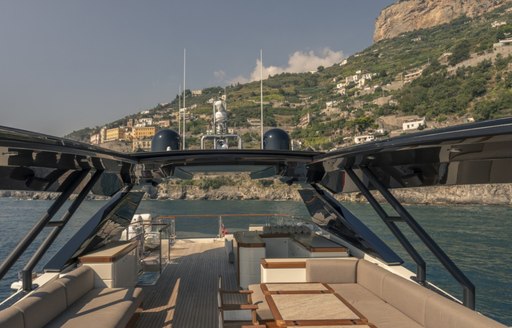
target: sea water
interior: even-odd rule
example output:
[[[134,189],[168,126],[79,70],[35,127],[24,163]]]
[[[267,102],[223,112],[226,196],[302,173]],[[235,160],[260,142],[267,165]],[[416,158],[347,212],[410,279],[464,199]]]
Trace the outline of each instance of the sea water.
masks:
[[[512,325],[512,249],[510,244],[512,233],[512,208],[503,206],[426,206],[407,206],[408,210],[469,278],[476,286],[476,304],[477,310],[507,325]],[[256,213],[279,214],[273,220],[281,220],[285,223],[288,216],[308,218],[307,210],[302,203],[286,201],[281,202],[265,201],[190,201],[176,200],[174,201],[145,201],[141,203],[137,213],[151,213],[155,216],[164,215],[212,214],[210,218],[178,219],[176,225],[178,237],[211,237],[218,233],[218,214]],[[52,201],[32,201],[0,198],[0,260],[3,260],[48,208]],[[427,279],[460,299],[462,294],[462,289],[458,284],[443,268],[407,227],[404,223],[398,223],[427,262]],[[368,204],[343,204],[373,230],[382,239],[403,258],[408,268],[415,272],[415,266],[396,240]],[[79,227],[103,205],[106,201],[85,201],[38,266],[39,270]],[[221,219],[229,232],[245,229],[251,224],[269,224],[269,217],[236,217],[226,216]],[[0,300],[10,295],[10,283],[17,280],[17,273],[29,257],[28,253],[13,267],[0,284]],[[46,234],[46,230],[32,245],[28,252],[32,254]]]

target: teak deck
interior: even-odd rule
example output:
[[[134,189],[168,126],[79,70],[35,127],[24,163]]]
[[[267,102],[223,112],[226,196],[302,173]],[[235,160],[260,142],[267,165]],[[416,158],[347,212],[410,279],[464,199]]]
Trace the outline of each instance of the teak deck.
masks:
[[[224,247],[224,242],[195,242],[186,243],[180,240],[171,250],[172,262],[166,267],[158,281],[154,286],[144,287],[144,297],[143,310],[137,322],[136,327],[164,327],[193,328],[201,327],[208,328],[216,328],[218,320],[217,295],[218,276],[222,275],[225,289],[237,289],[236,282],[235,266],[229,262]]]

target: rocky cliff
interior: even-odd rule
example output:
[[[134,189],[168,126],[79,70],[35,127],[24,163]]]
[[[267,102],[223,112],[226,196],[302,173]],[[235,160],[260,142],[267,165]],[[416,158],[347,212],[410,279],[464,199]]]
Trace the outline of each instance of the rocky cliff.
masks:
[[[169,199],[208,200],[287,200],[300,201],[299,186],[295,185],[289,186],[276,181],[270,186],[261,185],[258,181],[248,180],[240,182],[236,185],[227,185],[216,188],[206,188],[194,185],[180,185],[173,183],[163,183],[159,187],[148,190],[145,198],[165,200]],[[431,187],[400,189],[393,190],[392,193],[402,202],[408,204],[472,204],[495,205],[505,205],[512,206],[512,184],[489,184],[485,185],[470,185],[442,187]],[[0,197],[11,197],[21,199],[33,199],[46,200],[55,199],[58,193],[34,192],[0,191]],[[359,193],[334,195],[337,200],[351,202],[366,202],[365,198]],[[91,195],[88,199],[106,199],[108,198]],[[373,193],[379,201],[384,201],[380,194]]]
[[[512,0],[401,0],[396,3],[385,8],[377,19],[375,24],[374,41],[377,42],[381,40],[395,37],[403,33],[419,29],[427,28],[442,24],[447,23],[461,16],[476,17],[494,9],[506,3],[512,2]]]

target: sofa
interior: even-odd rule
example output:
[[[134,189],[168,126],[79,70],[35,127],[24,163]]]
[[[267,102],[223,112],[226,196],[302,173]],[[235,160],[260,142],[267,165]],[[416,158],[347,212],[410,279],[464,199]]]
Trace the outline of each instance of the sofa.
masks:
[[[364,315],[371,323],[380,328],[505,328],[507,327],[433,291],[395,274],[370,261],[354,258],[346,258],[342,259],[307,259],[305,267],[306,273],[306,282],[318,282],[327,283],[329,287],[342,297]],[[261,290],[260,285],[250,285],[249,289],[254,290],[253,300],[258,306],[257,314],[261,320],[272,321],[272,315],[265,300],[265,296]]]
[[[101,324],[101,328],[119,328],[126,327],[142,303],[142,289],[137,287],[129,288],[95,288],[94,281],[94,271],[87,266],[82,266],[50,282],[37,289],[10,307],[0,312],[0,328],[30,328],[51,327],[88,328],[92,325]]]

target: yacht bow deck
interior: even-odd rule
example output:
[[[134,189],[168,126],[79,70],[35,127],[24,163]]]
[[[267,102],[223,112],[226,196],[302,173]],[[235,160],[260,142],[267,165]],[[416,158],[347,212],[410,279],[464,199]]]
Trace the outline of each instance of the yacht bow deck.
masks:
[[[211,327],[217,327],[218,314],[217,303],[217,283],[218,275],[222,275],[226,289],[237,289],[235,269],[234,265],[229,263],[224,247],[224,242],[210,240],[196,241],[178,240],[171,250],[172,261],[162,273],[160,278],[154,286],[144,287],[145,297],[142,312],[137,323],[136,327],[178,327],[182,328]]]

